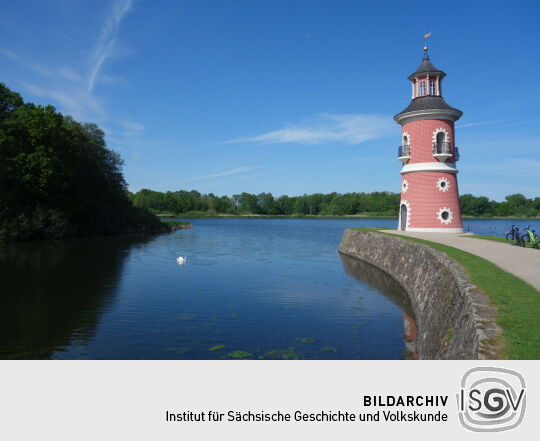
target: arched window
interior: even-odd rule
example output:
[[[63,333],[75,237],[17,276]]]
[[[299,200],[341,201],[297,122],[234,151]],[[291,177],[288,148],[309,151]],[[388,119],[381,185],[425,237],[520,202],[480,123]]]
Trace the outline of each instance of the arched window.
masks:
[[[408,215],[408,208],[406,204],[402,204],[400,208],[400,230],[405,231],[406,231],[407,227]]]
[[[436,136],[436,153],[444,153],[445,132],[438,132]]]
[[[409,140],[408,135],[404,134],[406,135],[403,135],[403,146],[409,146],[410,144]]]
[[[404,133],[402,136],[402,145],[400,146],[399,153],[399,157],[409,157],[410,155],[410,138],[408,133]]]

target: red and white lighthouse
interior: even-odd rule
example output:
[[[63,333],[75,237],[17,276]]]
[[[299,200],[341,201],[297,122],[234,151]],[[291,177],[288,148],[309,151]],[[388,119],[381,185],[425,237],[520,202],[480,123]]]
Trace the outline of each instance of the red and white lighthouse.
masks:
[[[458,233],[463,231],[460,211],[456,162],[460,157],[455,143],[454,124],[462,115],[461,111],[452,107],[445,102],[442,96],[442,81],[446,74],[438,69],[431,63],[428,53],[428,48],[424,46],[424,56],[418,69],[408,77],[412,85],[412,100],[406,108],[393,118],[402,126],[402,140],[397,157],[403,164],[401,172],[402,178],[398,228],[405,231]]]

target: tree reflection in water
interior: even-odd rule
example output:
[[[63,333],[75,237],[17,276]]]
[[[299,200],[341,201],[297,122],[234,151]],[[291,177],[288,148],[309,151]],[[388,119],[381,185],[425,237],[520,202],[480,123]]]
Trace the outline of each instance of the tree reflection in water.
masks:
[[[42,359],[51,358],[55,352],[74,344],[85,345],[93,336],[102,314],[114,306],[116,290],[122,274],[123,262],[130,247],[149,241],[143,237],[105,237],[47,242],[32,242],[4,245],[0,248],[0,278],[2,285],[0,300],[0,359]]]

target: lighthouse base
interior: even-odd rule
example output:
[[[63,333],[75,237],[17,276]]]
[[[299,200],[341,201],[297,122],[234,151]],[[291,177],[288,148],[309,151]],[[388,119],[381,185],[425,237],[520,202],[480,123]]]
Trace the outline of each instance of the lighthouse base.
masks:
[[[463,233],[463,228],[412,228],[408,227],[404,230],[406,231],[417,232],[438,233],[452,233],[456,234]],[[399,227],[398,230],[400,230]]]

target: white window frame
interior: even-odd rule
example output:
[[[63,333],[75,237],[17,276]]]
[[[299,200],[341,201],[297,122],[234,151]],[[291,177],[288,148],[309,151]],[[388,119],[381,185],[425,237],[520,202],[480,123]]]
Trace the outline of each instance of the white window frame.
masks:
[[[427,95],[426,84],[426,80],[423,80],[419,82],[419,96],[423,96]]]
[[[430,79],[429,82],[429,95],[436,95],[436,80],[434,79]]]

